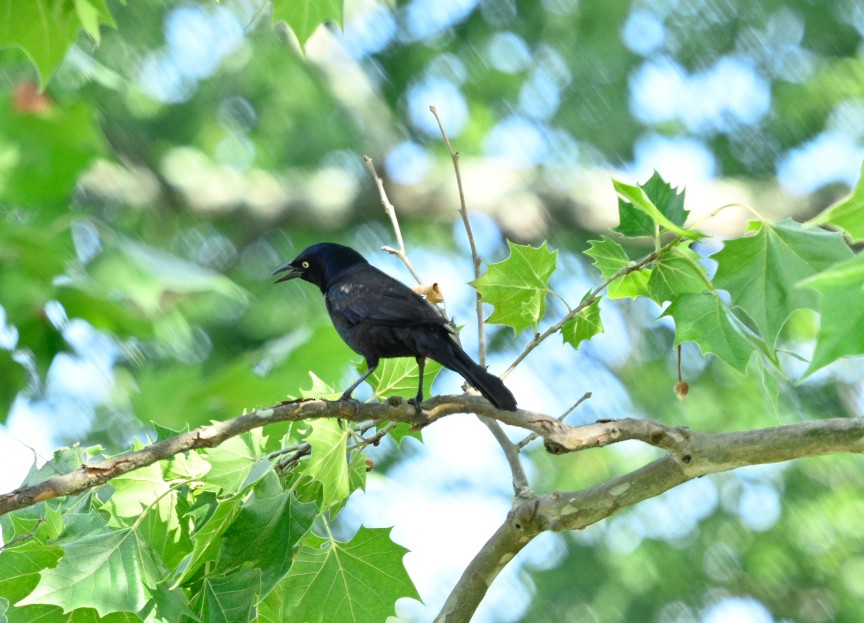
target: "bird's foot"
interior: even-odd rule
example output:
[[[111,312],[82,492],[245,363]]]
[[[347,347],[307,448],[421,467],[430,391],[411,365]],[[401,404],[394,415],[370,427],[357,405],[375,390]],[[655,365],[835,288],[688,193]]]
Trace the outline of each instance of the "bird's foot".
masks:
[[[421,402],[414,398],[410,398],[407,402],[415,407],[415,410],[417,419],[417,423],[411,430],[419,430],[430,424],[430,421],[423,411],[422,407]]]
[[[360,412],[360,401],[354,398],[349,394],[345,394],[343,393],[338,400],[340,402],[348,402],[353,406],[354,410],[354,414],[351,418],[355,420],[359,418]]]

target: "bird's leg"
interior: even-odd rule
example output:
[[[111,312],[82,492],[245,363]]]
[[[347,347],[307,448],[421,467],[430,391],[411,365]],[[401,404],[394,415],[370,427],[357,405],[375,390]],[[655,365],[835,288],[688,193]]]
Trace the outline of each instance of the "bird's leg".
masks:
[[[425,416],[423,413],[421,405],[423,400],[423,380],[425,363],[426,357],[418,356],[415,358],[418,365],[419,371],[419,376],[418,391],[416,397],[413,399],[409,400],[409,403],[413,403],[415,407],[418,419],[422,422],[425,422]]]
[[[376,357],[376,359],[366,358],[367,370],[348,388],[344,391],[339,400],[354,402],[357,407],[357,412],[354,416],[359,415],[359,405],[355,399],[353,399],[351,395],[356,388],[363,382],[374,372],[378,365],[379,361]]]

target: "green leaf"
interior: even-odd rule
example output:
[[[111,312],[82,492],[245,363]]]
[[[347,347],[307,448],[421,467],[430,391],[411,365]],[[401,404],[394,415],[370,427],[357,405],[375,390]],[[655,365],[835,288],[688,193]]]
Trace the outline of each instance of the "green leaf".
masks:
[[[14,603],[28,595],[38,584],[40,578],[39,573],[46,569],[55,567],[63,554],[63,550],[59,547],[42,543],[33,539],[5,547],[0,553],[0,595]]]
[[[261,589],[261,572],[257,569],[245,569],[224,576],[218,577],[207,576],[203,581],[197,605],[197,609],[200,619],[204,623],[247,623],[254,619],[254,606]]]
[[[259,458],[262,452],[262,434],[259,428],[235,437],[230,438],[218,446],[207,451],[206,460],[210,463],[211,468],[204,483],[207,489],[228,494],[234,494],[249,484],[247,480],[254,470],[258,471],[261,467]],[[269,461],[265,467],[269,469]],[[263,472],[257,476],[263,476]]]
[[[61,448],[55,451],[52,458],[37,469],[35,461],[21,486],[27,486],[38,483],[55,476],[71,473],[81,468],[85,461],[94,457],[102,451],[102,447],[98,445],[84,448],[77,445],[70,448]]]
[[[309,371],[309,375],[313,385],[308,389],[300,389],[300,396],[303,398],[333,400],[338,399],[342,393],[335,390],[313,372]]]
[[[650,179],[644,184],[640,185],[648,199],[656,206],[660,213],[667,217],[674,225],[683,226],[689,213],[684,207],[684,191],[678,192],[673,188],[655,171]],[[631,202],[619,197],[618,203],[619,215],[619,225],[612,230],[630,237],[648,236],[653,237],[655,233],[654,219],[646,212],[638,208]]]
[[[374,390],[374,398],[384,398],[392,396],[402,396],[415,397],[419,381],[419,368],[414,358],[390,358],[381,360],[375,371],[368,379]],[[433,382],[443,368],[439,363],[428,358],[424,367],[423,390],[424,397],[430,397]],[[361,363],[358,367],[358,371],[363,372],[366,368],[365,363]]]
[[[620,270],[633,264],[620,244],[614,240],[604,235],[600,241],[589,241],[590,248],[583,253],[592,258],[594,266],[601,272],[601,276],[605,279],[610,279]],[[607,298],[614,299],[629,297],[634,298],[637,296],[648,294],[648,283],[651,273],[651,269],[643,268],[618,277],[607,286]]]
[[[236,519],[224,536],[220,563],[230,568],[249,561],[261,571],[261,594],[266,595],[287,572],[303,536],[308,532],[317,513],[317,509],[313,504],[301,503],[291,493],[283,492],[280,496],[264,499],[254,497],[245,503]]]
[[[274,0],[272,16],[273,21],[285,21],[296,35],[301,45],[304,46],[309,38],[320,25],[327,21],[335,21],[341,29],[343,23],[344,5],[343,0]]]
[[[32,61],[38,70],[43,88],[63,59],[84,25],[81,14],[75,3],[64,0],[30,0],[23,2],[16,0],[0,0],[0,48],[11,46],[20,47]],[[92,28],[94,19],[98,25],[101,15],[90,5],[91,11],[84,10],[88,25],[88,30]]]
[[[574,349],[578,349],[580,343],[584,340],[590,340],[593,336],[603,332],[603,327],[600,314],[600,308],[599,304],[602,297],[597,297],[591,304],[584,308],[572,319],[565,324],[561,329],[562,338],[565,343],[569,343]]]
[[[104,526],[88,533],[58,542],[65,553],[57,566],[43,571],[39,583],[33,592],[18,603],[19,606],[41,604],[57,605],[66,610],[92,607],[102,616],[112,612],[134,612],[142,609],[152,596],[151,591],[167,572],[158,562],[152,551],[136,530],[130,529],[114,530]]]
[[[819,309],[821,316],[820,330],[817,339],[816,348],[810,365],[804,375],[805,377],[843,356],[864,354],[864,283],[864,255],[858,255],[852,259],[834,266],[828,270],[813,276],[801,282],[801,288],[812,288],[821,298]]]
[[[196,617],[189,607],[189,600],[182,589],[169,589],[166,583],[160,583],[153,591],[153,597],[137,615],[148,623],[175,623],[188,617],[193,621]]]
[[[22,364],[15,360],[12,352],[4,349],[0,349],[0,377],[3,381],[0,385],[0,423],[5,423],[7,416],[12,405],[19,392],[27,388],[28,383],[28,379],[26,371]],[[0,326],[2,326],[2,318],[0,318]]]
[[[643,187],[630,185],[613,179],[613,186],[618,194],[636,210],[642,212],[663,228],[682,237],[690,239],[697,239],[702,236],[697,232],[683,228],[671,220],[670,216],[680,219],[680,213],[686,218],[686,213],[683,209],[683,195],[681,195],[682,208],[677,208],[677,201],[670,202],[668,209],[670,217],[663,213],[646,193]],[[631,225],[626,223],[625,228]],[[642,233],[634,235],[647,235]]]
[[[105,140],[97,123],[97,113],[91,105],[81,102],[53,108],[41,115],[17,112],[9,98],[0,98],[0,107],[5,111],[0,117],[0,160],[4,161],[0,166],[0,192],[5,202],[43,208],[46,204],[65,210],[79,177],[95,158],[106,153]],[[22,2],[11,0],[16,6],[39,4],[41,0]],[[0,0],[0,15],[4,15],[2,5],[10,0]],[[0,31],[2,31],[4,19],[0,18]]]
[[[806,228],[788,218],[774,224],[761,223],[755,234],[726,242],[724,248],[711,256],[719,264],[714,280],[716,287],[727,290],[731,295],[733,306],[742,310],[750,317],[772,351],[780,331],[793,311],[803,308],[816,309],[818,301],[814,291],[797,287],[798,283],[836,263],[850,258],[852,253],[840,234],[827,232],[820,229]]]
[[[864,241],[864,163],[862,163],[861,174],[857,183],[849,196],[833,204],[813,219],[812,224],[830,224],[844,230],[854,242]]]
[[[170,506],[166,494],[170,489],[169,485],[162,479],[162,470],[158,462],[113,478],[110,483],[114,490],[110,497],[101,506],[112,515],[107,524],[112,527],[120,527],[127,524],[122,520],[131,518],[136,521],[145,509],[157,500],[166,500],[166,505]]]
[[[405,597],[419,599],[416,589],[405,571],[402,559],[407,550],[391,541],[389,529],[370,529],[361,526],[354,538],[346,543],[332,541],[323,547],[304,546],[299,552],[291,569],[279,587],[282,610],[282,620],[336,623],[363,623],[373,621],[384,621],[395,612],[395,600]]]
[[[715,293],[682,294],[672,303],[662,315],[674,318],[676,326],[675,345],[691,340],[698,345],[703,354],[712,353],[740,372],[744,372],[754,348],[754,344],[743,331],[728,309]]]
[[[487,273],[471,283],[481,295],[484,301],[494,306],[494,311],[486,322],[511,326],[517,334],[528,327],[536,327],[545,314],[549,280],[556,266],[557,251],[550,251],[545,241],[539,248],[512,243],[508,240],[510,255],[506,260],[489,265]]]
[[[403,423],[399,423],[389,432],[389,436],[393,439],[397,446],[401,446],[401,441],[407,437],[416,439],[422,443],[423,440],[421,430],[416,429],[415,424]]]
[[[676,299],[680,295],[688,293],[698,293],[712,288],[708,280],[705,268],[701,265],[699,256],[693,250],[688,247],[675,246],[670,249],[655,262],[647,285],[650,297],[659,304]]]
[[[240,511],[241,503],[239,496],[235,496],[218,502],[215,510],[197,530],[192,536],[193,548],[184,561],[177,569],[179,576],[172,587],[172,589],[185,582],[195,574],[202,564],[215,560],[218,554],[222,536],[235,520]]]
[[[348,428],[331,419],[322,419],[311,422],[312,430],[307,439],[311,445],[311,453],[306,472],[322,484],[322,499],[320,509],[325,510],[347,498],[349,494],[348,469],[346,455],[347,442],[349,434]]]

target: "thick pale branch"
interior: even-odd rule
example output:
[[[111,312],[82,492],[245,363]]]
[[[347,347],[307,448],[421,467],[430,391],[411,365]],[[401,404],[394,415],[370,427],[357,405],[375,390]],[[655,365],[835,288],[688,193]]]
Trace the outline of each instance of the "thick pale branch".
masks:
[[[843,419],[839,418],[756,430],[719,434],[710,434],[667,428],[649,421],[631,420],[597,423],[569,431],[568,440],[572,442],[584,432],[584,448],[629,439],[638,439],[669,449],[672,453],[626,475],[580,491],[543,495],[517,505],[468,566],[436,619],[436,623],[453,623],[468,622],[494,579],[518,551],[543,531],[579,530],[608,517],[618,510],[656,496],[687,481],[704,475],[752,465],[770,463],[827,454],[864,452],[864,418]]]

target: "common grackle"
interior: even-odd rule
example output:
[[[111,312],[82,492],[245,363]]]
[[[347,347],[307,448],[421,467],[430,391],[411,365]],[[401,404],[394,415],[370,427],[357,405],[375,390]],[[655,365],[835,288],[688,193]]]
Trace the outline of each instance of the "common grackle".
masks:
[[[309,246],[293,260],[277,268],[271,275],[284,274],[275,283],[297,278],[316,284],[323,293],[327,310],[338,333],[353,350],[366,359],[367,371],[342,394],[342,400],[350,399],[352,393],[376,368],[382,358],[414,356],[418,364],[420,375],[417,397],[412,401],[422,417],[420,406],[423,399],[423,374],[425,361],[427,357],[460,374],[498,409],[516,410],[516,399],[499,378],[489,373],[470,358],[454,340],[444,318],[425,300],[405,285],[369,264],[358,252],[346,246],[326,242]]]

